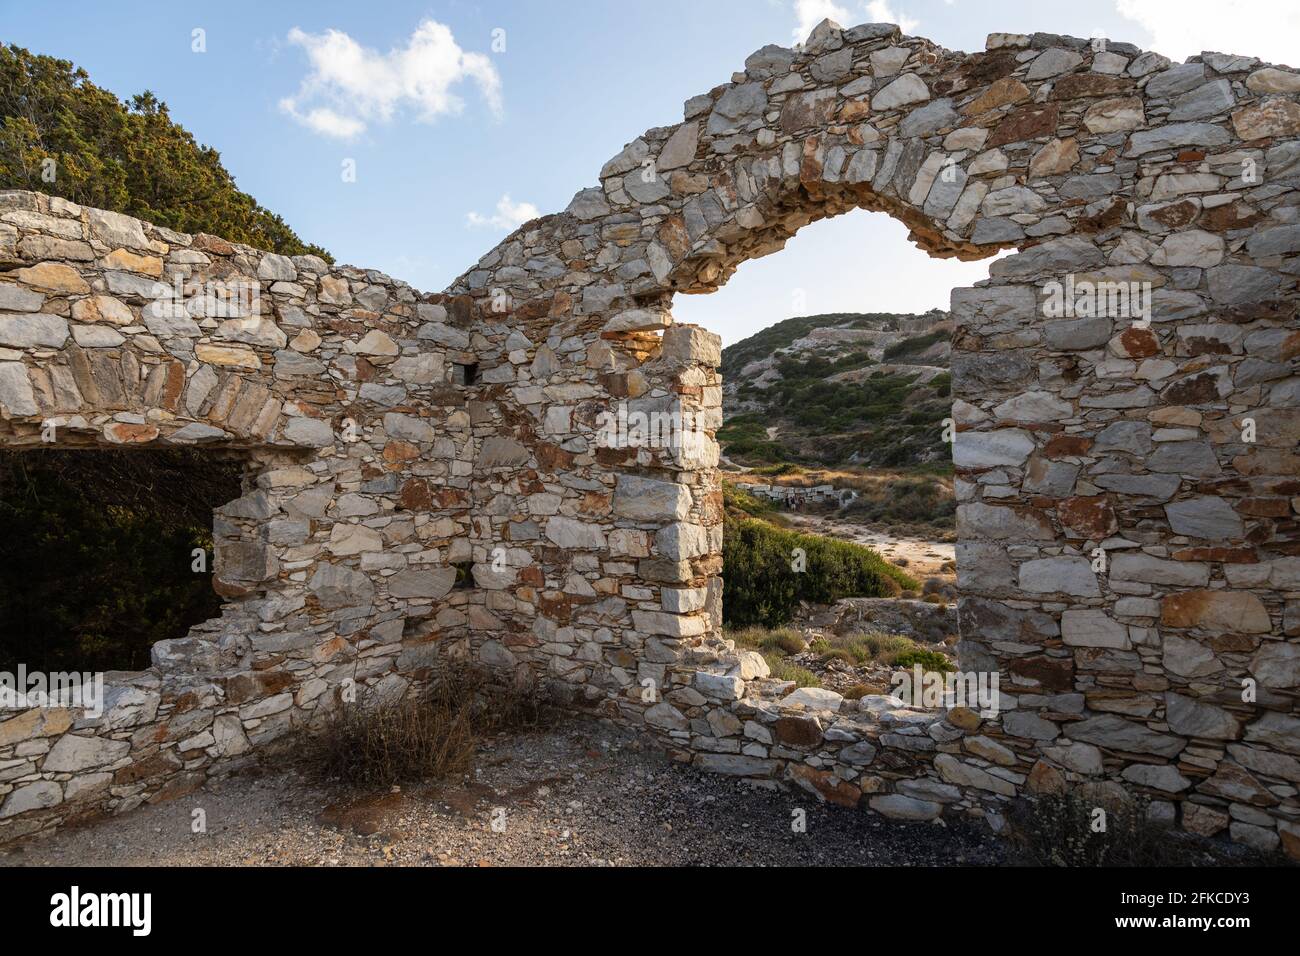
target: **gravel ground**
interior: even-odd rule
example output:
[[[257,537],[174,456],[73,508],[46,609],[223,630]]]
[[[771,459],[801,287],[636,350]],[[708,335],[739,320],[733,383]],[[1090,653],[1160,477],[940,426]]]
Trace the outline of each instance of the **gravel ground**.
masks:
[[[36,838],[0,853],[0,865],[362,865],[623,866],[666,865],[989,865],[1004,862],[1004,849],[981,825],[895,824],[871,814],[820,806],[804,792],[769,791],[678,765],[619,729],[587,722],[567,721],[549,730],[494,740],[483,746],[475,777],[441,786],[420,786],[375,796],[310,783],[294,771],[239,776],[213,783],[194,795]],[[199,807],[206,813],[207,833],[191,833],[192,812]],[[794,833],[791,825],[797,809],[806,811],[806,832]]]

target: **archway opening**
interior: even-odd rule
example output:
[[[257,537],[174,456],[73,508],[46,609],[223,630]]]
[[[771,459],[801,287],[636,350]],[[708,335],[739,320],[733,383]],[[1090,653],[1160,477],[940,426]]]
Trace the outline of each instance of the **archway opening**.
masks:
[[[954,325],[949,309],[950,291],[986,280],[992,257],[977,262],[935,258],[908,242],[908,227],[889,217],[860,209],[804,224],[775,254],[740,263],[723,287],[708,295],[677,295],[673,318],[703,326],[723,335],[723,427],[718,431],[727,527],[724,537],[724,620],[728,637],[764,652],[775,675],[853,695],[885,690],[890,669],[913,660],[932,670],[955,666],[958,639],[950,356]]]
[[[241,495],[242,461],[181,449],[37,449],[0,452],[0,669],[12,673],[20,663],[30,672],[141,670],[150,666],[150,649],[157,641],[184,637],[190,627],[221,614],[222,599],[213,589],[213,510]]]

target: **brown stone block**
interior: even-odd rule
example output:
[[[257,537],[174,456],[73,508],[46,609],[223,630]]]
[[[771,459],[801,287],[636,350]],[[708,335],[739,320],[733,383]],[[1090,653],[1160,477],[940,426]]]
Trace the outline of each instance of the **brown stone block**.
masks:
[[[146,800],[151,804],[176,799],[194,792],[200,788],[204,781],[204,774],[197,772],[183,774],[168,781],[155,793]]]
[[[817,793],[829,803],[851,809],[857,807],[862,797],[862,790],[856,786],[840,779],[830,772],[815,769],[804,764],[789,764],[788,771],[791,777],[805,789]]]
[[[790,746],[802,748],[812,748],[821,743],[823,735],[820,723],[815,716],[785,716],[779,718],[772,726],[774,736],[780,743]]]
[[[402,484],[402,489],[398,495],[398,508],[409,511],[429,511],[433,509],[433,492],[429,488],[429,483],[423,479],[408,479],[406,484]]]
[[[1060,502],[1057,508],[1057,515],[1062,525],[1079,536],[1087,538],[1102,538],[1114,533],[1119,528],[1113,508],[1105,496],[1071,498]]]
[[[575,459],[573,454],[551,443],[541,443],[536,445],[534,449],[539,466],[543,471],[550,472],[564,471],[571,468]]]
[[[1027,86],[1015,78],[1007,76],[993,82],[986,91],[965,107],[963,111],[967,116],[979,116],[1007,105],[1013,105],[1028,101],[1032,95]]]
[[[1247,498],[1238,502],[1235,507],[1237,511],[1243,514],[1258,517],[1287,517],[1290,513],[1290,501],[1285,498]]]
[[[199,233],[192,237],[191,247],[196,250],[222,256],[228,256],[234,254],[234,246],[225,240],[207,233]]]
[[[1112,227],[1124,221],[1127,209],[1127,204],[1125,200],[1118,198],[1112,201],[1105,209],[1091,216],[1081,217],[1077,222],[1076,231],[1086,234],[1098,232]]]
[[[1038,760],[1032,767],[1026,781],[1025,786],[1030,793],[1039,794],[1048,794],[1062,792],[1065,788],[1065,778],[1059,770],[1042,760]]]
[[[1043,450],[1043,454],[1048,458],[1055,460],[1068,457],[1079,457],[1087,455],[1094,442],[1092,438],[1083,436],[1071,435],[1056,435],[1048,441]]]
[[[1128,94],[1134,90],[1135,84],[1133,80],[1118,76],[1112,76],[1096,73],[1083,73],[1064,76],[1055,82],[1050,96],[1051,100],[1066,100],[1089,97],[1116,96]]]
[[[1266,633],[1272,628],[1267,610],[1257,596],[1247,592],[1196,590],[1169,595],[1163,600],[1161,622],[1165,627],[1198,628],[1223,632]]]
[[[1159,339],[1152,330],[1133,327],[1128,327],[1116,339],[1117,346],[1115,352],[1129,358],[1145,358],[1160,354],[1161,350]]]
[[[386,443],[382,453],[384,460],[389,462],[390,471],[399,466],[403,462],[420,458],[420,450],[414,443],[398,440],[393,440]]]
[[[1042,689],[1056,691],[1068,691],[1074,689],[1074,664],[1071,659],[1036,656],[1016,659],[1010,662],[1008,669],[1013,676],[1033,682]]]
[[[133,784],[151,778],[174,772],[182,767],[182,761],[171,751],[161,751],[141,760],[136,760],[131,764],[118,770],[114,776],[114,784],[118,786]]]
[[[1032,140],[1040,137],[1053,135],[1059,126],[1059,107],[1055,104],[1047,104],[1024,107],[1012,112],[996,127],[987,144],[989,148],[997,147],[1011,143]]]
[[[1194,562],[1214,561],[1226,563],[1243,564],[1253,564],[1259,561],[1257,552],[1251,548],[1205,547],[1203,548],[1187,548],[1176,551],[1171,556],[1174,560]]]

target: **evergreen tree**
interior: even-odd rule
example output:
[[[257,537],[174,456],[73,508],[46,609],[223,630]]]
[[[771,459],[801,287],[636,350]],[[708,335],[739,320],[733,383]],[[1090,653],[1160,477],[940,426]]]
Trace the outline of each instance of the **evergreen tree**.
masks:
[[[70,62],[30,52],[15,45],[0,45],[0,187],[40,191],[93,207],[116,211],[181,232],[204,232],[285,255],[313,254],[334,261],[321,247],[304,243],[280,217],[260,206],[254,198],[238,189],[215,149],[197,144],[192,135],[172,120],[165,104],[147,90],[125,102],[91,83],[87,73]],[[54,160],[53,182],[41,174]]]

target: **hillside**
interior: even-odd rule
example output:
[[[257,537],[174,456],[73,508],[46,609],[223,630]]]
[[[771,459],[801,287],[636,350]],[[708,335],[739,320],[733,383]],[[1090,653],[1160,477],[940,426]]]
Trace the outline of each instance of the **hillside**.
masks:
[[[198,144],[190,133],[171,119],[166,105],[147,90],[125,102],[91,82],[87,73],[64,60],[32,53],[20,47],[0,44],[0,188],[40,191],[84,205],[116,211],[185,233],[205,232],[285,255],[314,254],[332,262],[332,257],[321,247],[303,242],[283,220],[236,187],[217,150]]]
[[[937,310],[921,315],[840,313],[787,319],[723,350],[724,426],[719,435],[726,455],[734,462],[757,465],[787,462],[828,467],[904,468],[948,463],[950,455],[942,436],[942,421],[950,415],[949,339],[952,328],[948,314]]]

